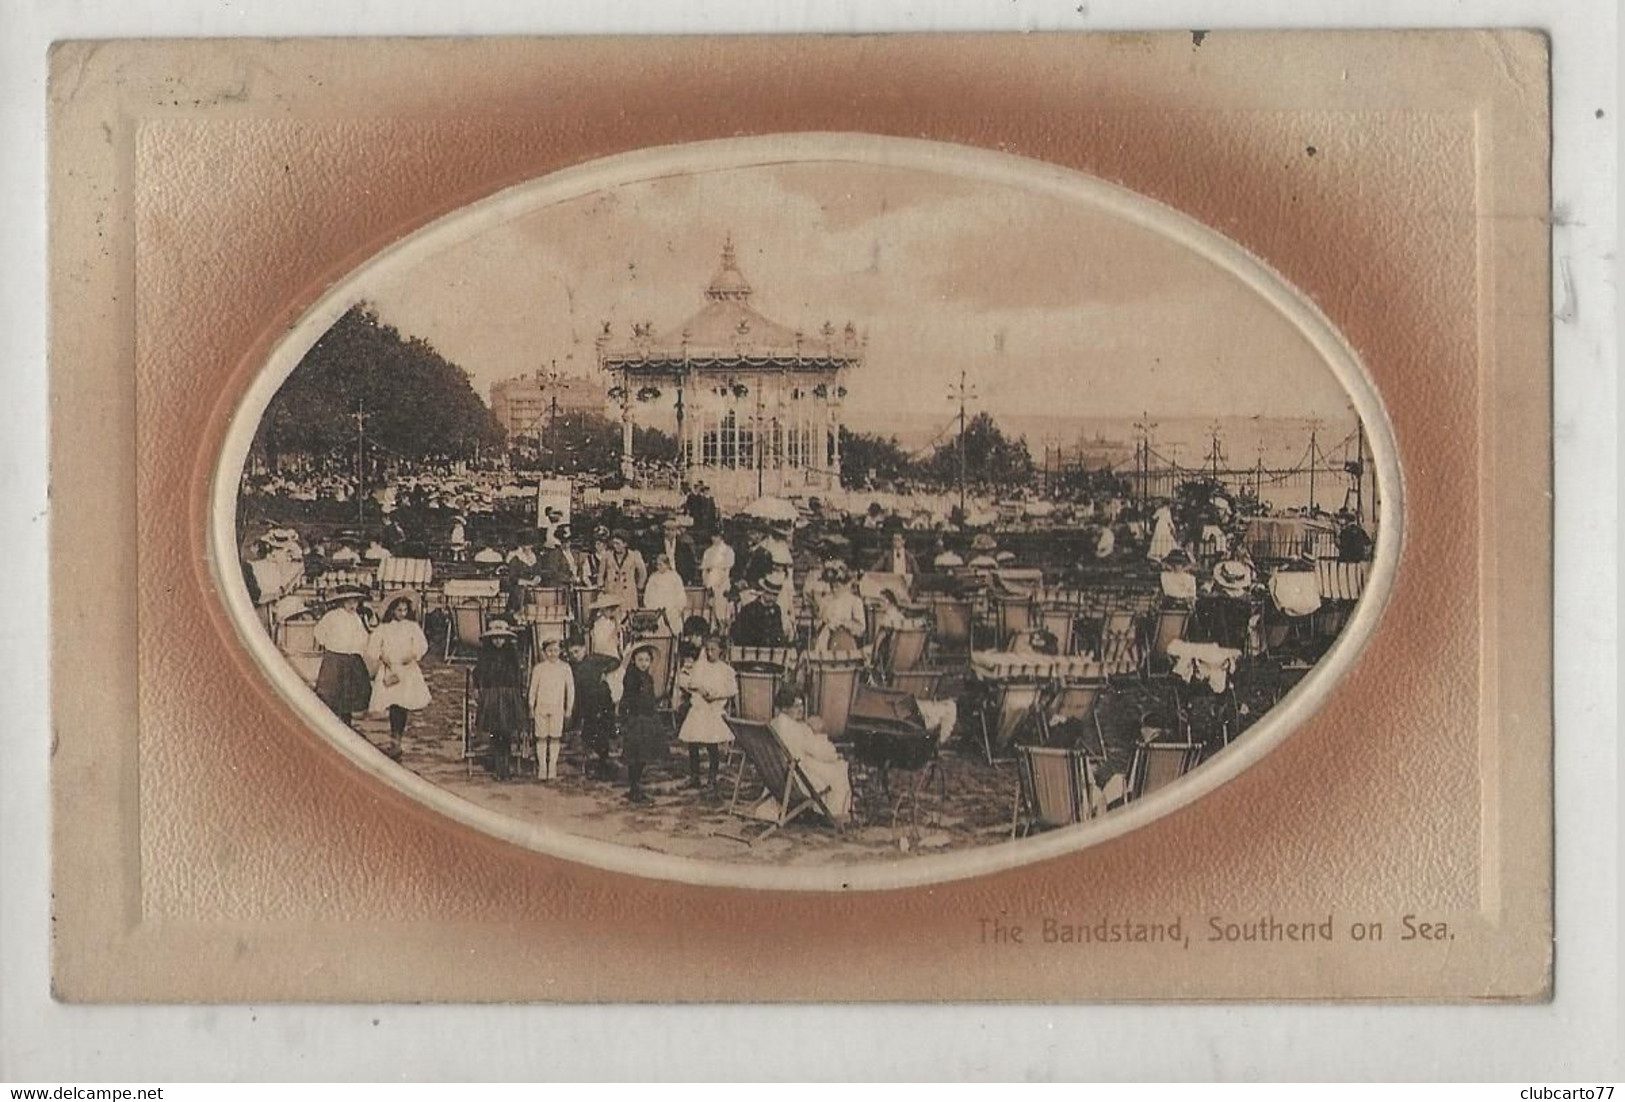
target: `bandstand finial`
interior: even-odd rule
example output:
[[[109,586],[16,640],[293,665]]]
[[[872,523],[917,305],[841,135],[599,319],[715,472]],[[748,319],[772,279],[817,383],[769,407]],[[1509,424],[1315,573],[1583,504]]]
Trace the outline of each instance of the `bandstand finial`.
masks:
[[[722,251],[721,264],[706,292],[706,297],[714,301],[733,300],[744,301],[749,299],[752,289],[738,268],[736,250],[730,231],[726,236]]]

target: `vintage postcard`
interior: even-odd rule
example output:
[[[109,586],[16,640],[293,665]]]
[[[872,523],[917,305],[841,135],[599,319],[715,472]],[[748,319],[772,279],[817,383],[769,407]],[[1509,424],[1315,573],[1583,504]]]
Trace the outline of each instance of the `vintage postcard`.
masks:
[[[1548,132],[1545,41],[1511,32],[63,43],[52,64],[54,622],[97,626],[54,638],[56,994],[71,1001],[681,1000],[1542,999],[1551,970]]]

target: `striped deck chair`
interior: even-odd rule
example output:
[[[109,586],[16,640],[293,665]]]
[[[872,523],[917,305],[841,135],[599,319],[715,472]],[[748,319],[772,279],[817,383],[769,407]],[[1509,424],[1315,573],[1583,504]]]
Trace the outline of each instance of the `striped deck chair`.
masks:
[[[1203,749],[1202,745],[1190,740],[1188,735],[1180,741],[1153,740],[1149,741],[1142,740],[1136,747],[1131,764],[1127,786],[1129,799],[1141,799],[1177,780],[1192,769],[1200,759]]]
[[[822,814],[839,834],[842,830],[824,800],[830,789],[817,790],[769,724],[727,716],[726,721],[734,736],[735,745],[741,753],[735,774],[729,814],[756,818],[750,814],[760,803],[753,803],[747,811],[739,808],[746,762],[750,764],[766,792],[776,803],[776,817],[755,835],[735,838],[749,845],[761,841],[809,811]]]
[[[981,719],[984,753],[989,764],[993,764],[997,756],[1007,749],[1022,723],[1030,716],[1041,716],[1041,700],[1048,684],[1047,667],[1035,664],[1030,666],[1016,665],[1007,668],[994,683],[989,705],[982,710]],[[994,718],[989,724],[989,712]]]
[[[1142,620],[1136,604],[1131,599],[1112,605],[1103,618],[1096,653],[1108,675],[1140,674],[1146,657],[1146,649],[1143,644]]]
[[[1104,799],[1093,775],[1093,765],[1088,756],[1080,751],[1049,747],[1019,746],[1017,791],[1011,826],[1011,838],[1037,830],[1058,828],[1086,821],[1105,811]]]
[[[1091,753],[1100,760],[1106,758],[1106,749],[1098,712],[1098,706],[1101,695],[1109,690],[1109,682],[1105,675],[1095,677],[1083,677],[1064,680],[1049,701],[1045,710],[1048,720],[1077,721],[1092,721],[1096,738]]]

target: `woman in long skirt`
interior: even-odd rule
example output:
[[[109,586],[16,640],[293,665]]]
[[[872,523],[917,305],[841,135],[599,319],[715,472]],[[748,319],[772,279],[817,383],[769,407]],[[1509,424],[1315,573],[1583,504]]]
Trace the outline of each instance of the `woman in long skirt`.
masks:
[[[420,664],[428,650],[428,642],[415,617],[415,604],[409,595],[396,596],[386,607],[382,622],[370,637],[367,652],[376,670],[372,683],[368,712],[388,714],[391,742],[386,754],[394,760],[401,760],[402,740],[410,712],[422,710],[432,701]]]
[[[476,694],[477,730],[488,739],[491,747],[491,770],[498,781],[506,781],[512,774],[516,755],[522,762],[527,760],[529,721],[521,663],[515,643],[516,634],[506,621],[493,619],[482,636],[481,651],[472,674]]]
[[[331,596],[332,607],[325,613],[314,629],[315,640],[324,650],[316,684],[317,695],[344,724],[351,725],[354,714],[367,710],[373,688],[364,657],[370,637],[359,610],[366,591],[358,586],[342,585],[335,588]]]
[[[652,674],[653,652],[652,646],[639,646],[630,653],[624,673],[620,712],[623,758],[628,768],[628,801],[635,803],[646,803],[650,800],[641,787],[641,779],[647,766],[664,760],[668,757],[669,733],[665,720],[659,715]]]

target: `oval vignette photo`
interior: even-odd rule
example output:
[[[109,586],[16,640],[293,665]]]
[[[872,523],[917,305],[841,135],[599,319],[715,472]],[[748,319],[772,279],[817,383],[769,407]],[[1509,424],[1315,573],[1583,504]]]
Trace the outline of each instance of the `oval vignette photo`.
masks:
[[[1350,349],[1309,303],[1233,242],[1154,202],[1069,169],[952,145],[841,134],[703,142],[609,158],[507,189],[408,236],[332,287],[284,339],[240,399],[215,479],[211,542],[231,618],[269,681],[313,728],[362,768],[452,818],[531,849],[616,870],[699,883],[805,889],[882,888],[974,875],[1071,850],[1151,822],[1248,767],[1312,714],[1371,632],[1398,553],[1398,464],[1380,402]]]

